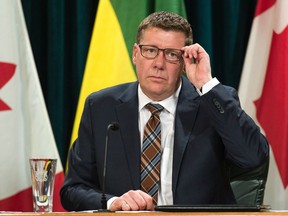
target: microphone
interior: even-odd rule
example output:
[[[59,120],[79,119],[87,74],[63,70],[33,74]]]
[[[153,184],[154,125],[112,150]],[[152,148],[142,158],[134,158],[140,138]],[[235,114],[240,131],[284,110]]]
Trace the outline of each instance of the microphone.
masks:
[[[115,122],[112,122],[107,126],[106,135],[105,149],[104,156],[103,174],[103,176],[102,181],[103,179],[102,196],[101,201],[102,205],[102,209],[98,210],[99,211],[110,211],[108,210],[107,209],[107,202],[105,189],[106,177],[107,159],[107,152],[109,137],[109,133],[111,130],[115,131],[119,129],[119,123]]]

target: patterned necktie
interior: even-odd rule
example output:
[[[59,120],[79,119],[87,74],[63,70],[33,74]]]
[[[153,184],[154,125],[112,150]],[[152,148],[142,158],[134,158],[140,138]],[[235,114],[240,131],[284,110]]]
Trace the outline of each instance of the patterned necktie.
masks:
[[[142,150],[141,159],[141,190],[149,194],[153,198],[153,202],[156,206],[158,198],[158,187],[160,176],[160,171],[161,149],[161,127],[159,115],[163,108],[160,104],[152,104],[150,103],[145,106],[152,114],[146,125],[144,129],[144,133]]]

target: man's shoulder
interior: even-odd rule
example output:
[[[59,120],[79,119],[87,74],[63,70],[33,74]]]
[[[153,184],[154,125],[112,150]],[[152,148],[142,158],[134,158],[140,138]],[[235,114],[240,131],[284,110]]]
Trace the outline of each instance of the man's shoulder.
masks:
[[[92,93],[88,96],[88,98],[93,100],[94,99],[99,98],[114,97],[118,97],[126,92],[130,93],[135,91],[137,88],[138,82],[136,81],[137,82],[132,82],[120,84],[102,89],[98,91],[96,91]]]

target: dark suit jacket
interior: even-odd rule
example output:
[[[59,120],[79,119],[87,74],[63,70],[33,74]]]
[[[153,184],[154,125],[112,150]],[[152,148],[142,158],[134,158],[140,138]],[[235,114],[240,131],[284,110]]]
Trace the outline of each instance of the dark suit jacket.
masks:
[[[235,201],[229,182],[229,174],[226,168],[228,163],[232,163],[245,168],[258,166],[268,158],[269,148],[267,141],[251,118],[241,109],[236,91],[232,88],[219,84],[206,94],[200,97],[194,87],[184,76],[177,106],[175,121],[175,132],[173,162],[172,185],[174,204],[221,204],[234,203]],[[106,178],[106,191],[108,199],[114,196],[119,196],[130,190],[140,189],[140,139],[138,125],[138,97],[137,93],[138,81],[106,89],[92,94],[87,98],[79,129],[78,137],[70,151],[68,172],[61,190],[61,200],[64,207],[68,210],[84,210],[101,208],[102,180],[106,129],[111,122],[119,122],[120,130],[109,132],[109,139]]]

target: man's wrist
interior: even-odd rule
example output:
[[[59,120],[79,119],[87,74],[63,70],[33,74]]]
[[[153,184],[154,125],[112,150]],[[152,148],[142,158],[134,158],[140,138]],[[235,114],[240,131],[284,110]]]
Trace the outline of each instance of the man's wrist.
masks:
[[[110,198],[107,202],[107,209],[109,210],[111,205],[118,197],[114,197]]]
[[[197,93],[198,91],[199,95],[203,95],[207,93],[214,87],[220,83],[216,77],[213,78],[202,86],[199,90],[197,87]]]

